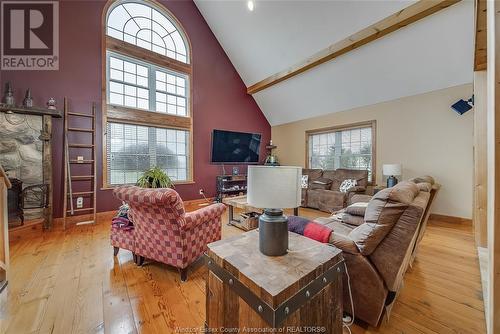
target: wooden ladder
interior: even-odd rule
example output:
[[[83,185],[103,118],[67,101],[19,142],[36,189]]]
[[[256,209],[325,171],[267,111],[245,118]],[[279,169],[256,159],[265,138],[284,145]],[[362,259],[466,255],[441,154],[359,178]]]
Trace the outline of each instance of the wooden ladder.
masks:
[[[92,212],[92,217],[89,221],[88,214],[82,216],[82,221],[75,220],[77,225],[89,224],[96,223],[96,188],[97,184],[96,165],[96,138],[95,134],[96,126],[96,105],[93,101],[91,114],[83,113],[70,112],[67,99],[65,97],[64,102],[64,148],[65,152],[64,177],[65,181],[64,192],[63,226],[66,230],[68,216],[73,216],[78,213]],[[91,144],[85,143],[75,143],[68,141],[72,138],[71,133],[87,133],[92,135]],[[73,175],[73,170],[71,167],[76,164],[81,164],[90,165],[91,173],[86,175]],[[75,209],[73,203],[75,197],[91,197],[92,206],[79,208]],[[83,191],[73,192],[73,183],[86,180],[91,181],[90,189]],[[76,119],[82,119],[84,118],[91,119],[91,128],[72,127],[74,123],[69,121]],[[72,153],[72,149],[82,149],[91,151],[91,159],[79,159]]]

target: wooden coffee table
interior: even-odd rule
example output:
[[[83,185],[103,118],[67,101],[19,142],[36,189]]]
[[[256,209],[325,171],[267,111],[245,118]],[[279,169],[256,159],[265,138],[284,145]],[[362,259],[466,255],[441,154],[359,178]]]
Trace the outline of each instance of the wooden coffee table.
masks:
[[[234,219],[234,207],[241,209],[245,212],[256,212],[261,214],[263,210],[262,209],[253,207],[248,204],[246,195],[241,195],[243,196],[227,197],[223,198],[221,201],[229,207],[228,213],[229,217],[228,221],[228,225],[234,226],[247,231],[257,228],[257,226],[253,227],[249,227],[244,224],[239,220]],[[293,208],[295,217],[298,215],[298,208]]]
[[[294,233],[289,232],[289,253],[283,256],[272,257],[263,255],[259,250],[259,235],[257,229],[234,237],[225,239],[209,244],[206,259],[208,270],[208,277],[206,281],[206,326],[210,329],[231,328],[233,333],[249,328],[255,333],[319,333],[342,334],[342,277],[344,270],[343,258],[340,250]],[[273,331],[264,331],[271,328],[280,329]]]

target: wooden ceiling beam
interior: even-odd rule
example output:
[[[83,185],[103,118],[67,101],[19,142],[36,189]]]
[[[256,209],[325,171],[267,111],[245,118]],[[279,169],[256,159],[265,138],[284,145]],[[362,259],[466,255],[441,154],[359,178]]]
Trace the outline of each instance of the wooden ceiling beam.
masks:
[[[305,60],[282,71],[272,75],[248,87],[247,94],[254,94],[258,92],[329,61],[380,38],[419,20],[448,7],[460,1],[461,0],[421,0],[416,3],[405,8],[360,31],[341,40],[318,52]]]
[[[486,0],[475,0],[475,43],[474,66],[474,70],[477,71],[486,70],[487,68],[487,6]]]

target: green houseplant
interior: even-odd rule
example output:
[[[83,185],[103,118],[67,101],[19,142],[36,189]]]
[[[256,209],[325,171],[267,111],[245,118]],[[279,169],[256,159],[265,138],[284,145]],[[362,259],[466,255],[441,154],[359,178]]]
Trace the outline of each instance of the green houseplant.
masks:
[[[143,188],[174,188],[173,182],[163,170],[158,167],[154,167],[145,171],[143,175],[137,181],[136,185]]]

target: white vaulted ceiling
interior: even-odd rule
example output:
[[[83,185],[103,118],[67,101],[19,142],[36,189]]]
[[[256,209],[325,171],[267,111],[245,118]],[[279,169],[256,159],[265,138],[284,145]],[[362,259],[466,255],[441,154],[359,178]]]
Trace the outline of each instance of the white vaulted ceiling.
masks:
[[[253,95],[271,125],[276,125],[381,102],[471,82],[473,74],[474,6],[471,0],[461,2],[335,59],[261,91]],[[410,5],[413,1],[274,1],[256,0],[253,13],[247,9],[246,1],[226,1],[194,0],[197,6],[247,86],[251,85],[273,74],[302,61],[322,49]]]

